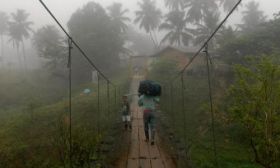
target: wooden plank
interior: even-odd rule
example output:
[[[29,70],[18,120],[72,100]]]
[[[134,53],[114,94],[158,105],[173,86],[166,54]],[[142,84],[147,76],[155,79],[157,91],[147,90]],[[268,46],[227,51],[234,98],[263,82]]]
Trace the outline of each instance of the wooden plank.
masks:
[[[139,163],[138,159],[128,159],[127,166],[127,168],[139,168]]]
[[[160,154],[158,146],[156,144],[152,146],[149,146],[149,151],[151,159],[157,159],[161,157]]]
[[[138,119],[134,118],[133,117],[132,123],[132,127],[136,127],[137,129],[138,125]]]
[[[139,127],[141,126],[138,127],[139,135],[139,140],[141,141],[145,141],[146,139],[144,131],[144,127],[143,126]]]
[[[164,164],[163,163],[162,159],[152,159],[151,161],[152,165],[152,168],[165,168]]]
[[[142,168],[151,168],[151,161],[148,159],[140,159],[139,162],[139,167]]]
[[[143,118],[142,118],[138,120],[138,126],[140,127],[144,127],[144,123]]]
[[[137,112],[138,117],[136,118],[143,119],[143,115],[142,110],[143,109],[137,108],[138,109]]]
[[[128,158],[131,159],[139,158],[139,141],[137,140],[132,140],[130,144],[130,148]]]
[[[140,144],[139,149],[140,149],[139,153],[139,157],[143,159],[147,159],[150,158],[148,146],[148,143],[144,141],[140,141]]]
[[[139,134],[138,136],[139,132],[139,128],[137,127],[133,127],[132,129],[131,136],[131,140],[134,141],[139,140]]]

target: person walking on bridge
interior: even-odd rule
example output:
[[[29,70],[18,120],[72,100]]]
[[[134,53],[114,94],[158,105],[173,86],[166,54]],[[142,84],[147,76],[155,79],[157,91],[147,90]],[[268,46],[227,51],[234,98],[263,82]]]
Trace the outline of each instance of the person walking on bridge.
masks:
[[[143,112],[144,128],[146,140],[146,142],[149,142],[150,139],[149,132],[151,133],[151,145],[154,145],[155,135],[155,112],[159,105],[159,97],[155,96],[153,96],[142,94],[144,95],[141,95],[138,101],[138,105],[143,108]]]
[[[125,130],[127,130],[128,126],[130,130],[132,129],[131,122],[130,107],[128,99],[128,96],[124,95],[122,98],[122,110],[121,108],[122,114],[122,120],[124,124]]]

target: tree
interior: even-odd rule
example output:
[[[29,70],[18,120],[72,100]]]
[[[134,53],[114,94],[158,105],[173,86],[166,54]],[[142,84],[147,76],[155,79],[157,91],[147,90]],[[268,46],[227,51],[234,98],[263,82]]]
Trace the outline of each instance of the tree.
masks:
[[[234,6],[238,1],[239,0],[220,0],[220,1],[223,6],[224,10],[229,12],[230,11],[231,11]]]
[[[23,10],[19,8],[16,12],[11,14],[12,16],[12,20],[13,21],[9,22],[9,36],[11,37],[10,41],[12,42],[14,47],[16,47],[20,63],[21,65],[21,59],[19,56],[19,49],[21,44],[22,46],[22,51],[23,53],[24,65],[26,69],[26,60],[24,43],[24,39],[28,39],[30,36],[30,32],[33,30],[29,27],[34,23],[32,22],[27,20],[29,16],[30,15]]]
[[[150,33],[150,36],[156,48],[158,46],[156,37],[153,34],[155,29],[159,27],[161,16],[161,12],[160,10],[156,8],[156,4],[155,1],[149,0],[143,0],[141,4],[140,1],[138,4],[140,8],[140,10],[136,11],[136,18],[134,22],[137,23],[139,23],[140,28],[144,28],[147,33]]]
[[[1,38],[0,36],[1,40],[1,57],[0,59],[4,59],[4,41],[3,37],[6,32],[7,34],[8,28],[8,23],[9,19],[8,15],[4,12],[1,12],[0,10],[0,34]]]
[[[87,54],[90,54],[89,57],[102,71],[108,75],[116,71],[119,65],[119,54],[124,51],[124,40],[120,33],[114,30],[114,23],[103,7],[97,3],[93,2],[88,2],[83,8],[79,9],[73,14],[68,22],[69,31],[71,35],[82,47]],[[73,69],[77,69],[72,74],[77,78],[78,83],[89,82],[91,81],[92,73],[93,68],[87,63],[79,52],[74,48],[73,53]]]
[[[112,5],[108,7],[109,13],[109,15],[112,19],[113,23],[116,27],[118,31],[123,33],[124,32],[125,32],[128,27],[127,26],[126,22],[128,22],[131,20],[128,17],[124,16],[128,11],[128,9],[124,9],[123,11],[122,6],[122,4],[118,3],[113,3]]]
[[[189,29],[186,28],[187,22],[184,18],[185,17],[185,13],[181,11],[172,11],[166,15],[166,17],[165,22],[160,25],[159,29],[162,30],[167,30],[168,32],[164,37],[161,42],[162,43],[167,41],[168,40],[172,46],[175,43],[180,46],[181,44],[188,45],[190,40],[191,38],[192,40],[192,36],[189,32]]]
[[[194,22],[198,23],[206,16],[206,12],[213,11],[218,9],[218,7],[216,3],[216,0],[187,0],[188,4],[187,2],[186,7],[188,7],[187,17],[190,22]]]
[[[56,28],[57,27],[50,25],[48,25],[41,28],[34,34],[33,41],[33,45],[35,46],[39,56],[47,60],[46,65],[47,69],[52,72],[56,73],[61,70],[61,66],[62,68],[64,63],[65,66],[66,54],[66,50],[64,42],[64,39]]]
[[[204,22],[204,24],[197,23],[197,27],[194,32],[194,33],[196,36],[194,43],[197,44],[195,45],[201,44],[213,33],[218,26],[220,17],[220,13],[215,11],[207,11],[205,16],[203,20]],[[216,48],[217,41],[216,41],[219,35],[219,33],[218,32],[209,43],[209,48],[212,49]]]
[[[246,9],[243,13],[243,17],[242,18],[243,24],[239,25],[243,32],[248,33],[246,32],[250,32],[256,29],[261,23],[265,22],[266,18],[264,15],[263,11],[259,10],[259,3],[255,2],[256,1],[251,1],[245,5]]]
[[[172,10],[179,10],[184,9],[186,1],[187,0],[165,0],[165,5]]]
[[[235,40],[237,37],[237,33],[233,28],[232,26],[227,26],[229,27],[222,27],[222,28],[219,34],[220,34],[217,38],[217,43],[219,47],[223,47],[224,46],[229,42]]]
[[[231,88],[229,97],[231,101],[228,107],[232,121],[241,126],[246,132],[246,136],[248,144],[252,150],[255,158],[255,162],[265,168],[272,168],[275,162],[279,160],[279,153],[280,145],[279,141],[280,129],[280,115],[279,110],[280,106],[280,89],[279,85],[280,79],[280,69],[279,64],[274,64],[275,60],[267,58],[265,58],[260,61],[254,62],[248,67],[238,66],[236,70],[237,80]]]
[[[219,55],[222,55],[226,62],[230,64],[244,64],[244,57],[248,56],[249,55],[254,55],[260,57],[263,55],[270,55],[276,53],[280,53],[280,40],[278,36],[280,32],[279,26],[280,28],[280,18],[275,18],[275,19],[265,22],[262,24],[256,27],[255,30],[248,34],[240,34],[235,35],[235,38],[223,38],[225,41],[219,44],[222,44],[219,50]],[[220,32],[223,33],[223,31]]]

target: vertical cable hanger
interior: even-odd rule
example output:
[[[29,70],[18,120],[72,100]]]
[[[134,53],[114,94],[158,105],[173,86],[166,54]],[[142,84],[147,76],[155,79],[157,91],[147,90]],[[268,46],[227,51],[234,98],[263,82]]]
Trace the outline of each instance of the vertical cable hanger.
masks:
[[[98,71],[97,73],[97,130],[99,136],[100,134],[100,77]]]
[[[173,125],[174,128],[175,124],[174,126],[175,122],[175,117],[174,119],[175,115],[173,114],[174,110],[173,112],[174,106],[174,102],[173,97],[174,99],[173,95],[174,96],[173,90],[174,88],[173,83],[171,83],[170,88],[170,102],[171,104],[170,109],[170,113],[172,117],[171,120],[173,121],[171,121]]]
[[[184,145],[186,149],[187,145],[187,141],[186,128],[186,120],[185,105],[185,86],[184,77],[184,73],[182,73],[181,76],[181,81],[182,93],[181,91],[182,95],[182,109],[183,117],[184,123],[183,121],[184,131]]]
[[[114,110],[117,111],[117,86],[115,86],[114,89],[114,100],[115,106]]]
[[[70,168],[72,168],[73,167],[72,162],[72,48],[73,50],[72,42],[73,44],[72,38],[68,38],[68,64],[67,66],[69,70],[69,152],[70,152],[69,156],[70,164]]]
[[[211,119],[212,135],[213,147],[216,167],[219,167],[217,156],[216,142],[215,127],[215,119],[213,107],[213,103],[212,90],[211,75],[210,66],[209,64],[212,64],[211,58],[208,49],[208,45],[209,44],[205,45],[205,49],[204,51],[206,55],[207,72],[208,80],[209,96],[210,109],[211,115]]]
[[[108,109],[108,115],[110,119],[110,84],[107,80],[107,99],[108,103],[107,101],[108,104],[107,109],[108,107],[107,111]]]

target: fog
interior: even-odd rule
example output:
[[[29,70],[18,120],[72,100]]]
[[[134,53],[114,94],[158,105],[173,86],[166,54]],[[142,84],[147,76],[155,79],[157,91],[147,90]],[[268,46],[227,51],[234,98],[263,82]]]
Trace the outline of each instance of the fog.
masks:
[[[239,7],[223,26],[219,27],[221,21],[237,0],[42,0],[67,30],[72,38],[67,37],[38,0],[0,0],[0,168],[53,168],[124,167],[131,164],[135,167],[142,167],[135,164],[149,164],[153,167],[177,167],[164,164],[171,161],[178,167],[214,168],[219,167],[225,168],[242,167],[253,168],[257,167],[280,168],[280,112],[280,39],[280,0],[243,0],[243,5]],[[151,133],[156,133],[156,139],[148,138],[147,121],[150,122]],[[130,116],[137,116],[134,121],[130,120]],[[151,148],[147,145],[156,145]],[[129,151],[135,156],[130,156]],[[139,106],[144,105],[143,110]],[[125,132],[132,125],[133,127]]]
[[[0,0],[1,11],[5,12],[9,14],[17,9],[25,9],[30,15],[28,19],[34,23],[31,27],[34,31],[43,26],[49,24],[56,25],[52,18],[49,15],[42,6],[38,0]],[[46,4],[55,15],[60,22],[67,28],[67,23],[72,15],[77,9],[82,7],[88,2],[93,0],[44,0]],[[133,20],[135,17],[135,12],[138,8],[137,4],[138,0],[100,0],[95,2],[100,3],[103,7],[107,7],[114,2],[119,2],[123,4],[125,9],[129,9],[128,16]],[[260,3],[260,9],[264,11],[266,16],[270,19],[273,15],[273,14],[279,11],[280,1],[278,0],[256,0],[256,2]],[[27,41],[27,53],[29,56],[30,62],[34,62],[38,62],[38,58],[34,52],[30,44],[30,40]],[[233,25],[240,23],[240,14],[243,10],[240,10],[231,17],[227,23]],[[7,50],[4,52],[8,52],[12,55],[15,55],[15,51],[13,47],[8,42],[5,46]],[[163,0],[157,0],[157,5],[161,10],[166,11]],[[145,33],[143,29],[139,29],[138,25],[133,25],[136,30],[140,32]],[[13,57],[9,57],[7,62],[16,62]],[[162,32],[158,32],[159,38],[162,38],[165,34]],[[244,0],[242,4],[249,2],[249,0]],[[34,63],[31,64],[35,65]]]
[[[34,21],[36,28],[46,24],[54,23],[50,17],[40,4],[39,0],[0,0],[1,11],[7,12],[9,13],[15,11],[15,9],[24,9],[31,14],[30,19]],[[46,0],[44,1],[62,23],[65,25],[71,16],[71,14],[88,2],[93,0]],[[260,4],[260,9],[264,11],[267,16],[271,17],[272,15],[280,10],[280,0],[254,0]],[[137,8],[137,4],[138,0],[98,0],[97,2],[101,4],[106,7],[114,2],[119,2],[123,4],[130,12],[130,16],[134,17],[134,12]],[[163,6],[163,0],[156,0],[159,6]],[[251,0],[243,0],[243,4],[248,2]],[[238,20],[238,18],[231,18],[231,20]]]

